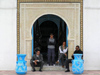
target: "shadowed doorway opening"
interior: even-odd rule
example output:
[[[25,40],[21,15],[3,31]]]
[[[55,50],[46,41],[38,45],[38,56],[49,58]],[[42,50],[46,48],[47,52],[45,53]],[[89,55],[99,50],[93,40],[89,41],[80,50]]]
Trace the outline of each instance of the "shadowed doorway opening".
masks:
[[[43,56],[43,58],[45,62],[46,65],[47,61],[47,50],[48,52],[47,45],[47,40],[50,36],[50,35],[52,32],[56,41],[55,52],[55,62],[58,58],[59,50],[59,46],[62,45],[63,40],[64,41],[66,41],[66,45],[68,48],[68,39],[67,41],[68,33],[68,29],[67,24],[63,21],[65,20],[63,20],[59,17],[55,15],[47,14],[48,15],[44,15],[37,19],[33,25],[32,30],[32,38],[33,36],[32,43],[32,57],[34,55],[35,51],[36,48],[40,48],[41,53]]]
[[[42,35],[41,42],[41,52],[43,55],[44,60],[46,63],[47,59],[47,55],[48,57],[47,52],[48,49],[47,48],[47,41],[49,38],[51,33],[53,33],[54,37],[56,41],[55,53],[56,51],[57,53],[58,40],[57,42],[58,38],[58,28],[56,24],[54,22],[50,21],[46,21],[44,22],[40,25],[41,35]],[[55,56],[57,59],[57,54]]]

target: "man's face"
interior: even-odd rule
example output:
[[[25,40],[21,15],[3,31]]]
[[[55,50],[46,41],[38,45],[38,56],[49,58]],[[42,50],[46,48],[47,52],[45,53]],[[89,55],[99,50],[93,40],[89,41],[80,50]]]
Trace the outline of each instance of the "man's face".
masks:
[[[79,50],[78,46],[77,48],[76,46],[76,50]]]
[[[37,51],[37,55],[41,54],[40,53],[40,51]]]
[[[50,35],[50,38],[53,38],[53,35]]]
[[[63,46],[67,45],[66,44],[66,42],[63,42]]]

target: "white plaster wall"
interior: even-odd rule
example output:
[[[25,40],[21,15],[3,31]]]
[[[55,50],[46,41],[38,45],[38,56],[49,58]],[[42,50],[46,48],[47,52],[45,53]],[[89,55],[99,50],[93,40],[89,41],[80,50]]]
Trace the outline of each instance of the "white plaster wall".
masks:
[[[87,70],[100,70],[100,0],[84,0],[84,18],[83,22],[84,20],[83,29],[84,27],[83,32],[84,32],[83,36],[84,40],[84,45],[83,43],[84,47],[84,69]]]
[[[16,18],[16,0],[0,0],[0,70],[15,70],[16,62],[16,52],[17,54],[16,50],[17,52],[16,45],[16,40],[17,42],[16,37],[16,21],[17,23]]]
[[[15,70],[16,62],[17,47],[16,45],[17,41],[16,43],[17,38],[15,37],[17,36],[16,33],[17,26],[16,28],[17,22],[17,13],[16,8],[17,0],[0,0],[0,70]],[[84,32],[83,37],[84,41],[83,45],[84,51],[84,66],[85,70],[100,70],[100,45],[99,47],[100,43],[100,35],[99,37],[100,33],[100,0],[84,0],[84,9],[83,28],[84,28],[83,31]]]

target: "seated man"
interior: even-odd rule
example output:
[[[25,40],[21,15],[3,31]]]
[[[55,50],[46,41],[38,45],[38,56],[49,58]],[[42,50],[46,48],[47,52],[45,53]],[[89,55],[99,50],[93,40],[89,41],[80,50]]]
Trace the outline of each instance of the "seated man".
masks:
[[[42,72],[43,64],[44,64],[42,54],[41,55],[39,50],[37,50],[36,54],[34,54],[30,62],[31,65],[33,69],[32,71],[34,72],[35,70],[36,72],[35,68],[36,66],[40,67],[39,71]]]
[[[69,67],[69,63],[72,63],[72,59],[67,59],[66,62],[66,71],[64,72],[70,72]],[[80,50],[79,46],[76,46],[76,51],[75,49],[74,54],[83,54],[83,51]],[[74,58],[74,56],[72,55],[73,60]]]
[[[64,69],[64,56],[66,59],[67,55],[66,53],[67,51],[66,42],[62,42],[64,43],[59,47],[59,50],[60,54],[57,62],[55,63],[59,63],[59,60],[61,60],[62,66]]]

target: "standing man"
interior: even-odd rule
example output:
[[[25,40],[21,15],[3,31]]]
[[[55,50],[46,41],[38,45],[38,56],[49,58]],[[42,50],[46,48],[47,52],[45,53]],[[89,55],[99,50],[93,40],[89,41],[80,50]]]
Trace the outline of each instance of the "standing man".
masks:
[[[47,42],[48,54],[48,64],[50,67],[51,55],[52,57],[52,64],[54,67],[55,63],[55,46],[56,42],[54,38],[53,39],[53,34],[50,34],[50,37]]]
[[[66,62],[66,71],[64,72],[70,72],[69,67],[69,63],[72,63],[72,59],[67,59]],[[74,54],[83,54],[83,50],[82,52],[77,44],[76,49],[74,52]],[[72,55],[73,60],[74,58],[74,56]]]
[[[61,61],[63,69],[64,67],[64,58],[67,58],[67,53],[66,55],[68,48],[66,46],[66,42],[64,40],[63,44],[59,47],[59,57],[57,62],[56,62],[58,65],[59,61],[60,59]]]
[[[30,63],[33,69],[33,73],[35,70],[36,72],[35,67],[40,67],[39,71],[42,72],[43,64],[44,64],[42,54],[41,55],[39,50],[37,50],[36,55],[35,53],[30,61]]]

